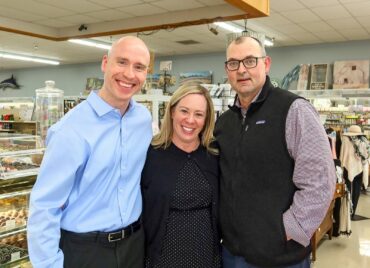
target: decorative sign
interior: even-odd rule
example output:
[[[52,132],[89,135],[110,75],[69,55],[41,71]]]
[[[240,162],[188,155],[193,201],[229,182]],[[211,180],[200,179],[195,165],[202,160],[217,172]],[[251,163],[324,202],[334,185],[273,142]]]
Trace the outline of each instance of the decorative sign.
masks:
[[[355,60],[351,61],[338,61],[334,62],[333,81],[334,79],[333,86],[334,89],[350,89],[369,88],[369,60]]]
[[[160,64],[160,71],[171,71],[172,67],[172,61],[161,61]]]

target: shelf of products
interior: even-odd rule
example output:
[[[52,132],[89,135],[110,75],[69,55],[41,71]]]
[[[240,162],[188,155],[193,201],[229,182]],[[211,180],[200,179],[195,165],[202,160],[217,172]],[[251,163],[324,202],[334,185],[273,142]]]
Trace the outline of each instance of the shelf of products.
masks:
[[[43,154],[44,149],[39,147],[42,141],[38,136],[15,134],[0,135],[0,267],[29,267],[28,257],[26,228],[28,216],[28,210],[29,198],[31,190],[36,178]]]
[[[342,99],[353,98],[357,99],[362,98],[370,98],[370,89],[326,89],[324,90],[289,90],[292,92],[298,95],[308,99],[324,98],[333,99],[338,99],[338,98]]]

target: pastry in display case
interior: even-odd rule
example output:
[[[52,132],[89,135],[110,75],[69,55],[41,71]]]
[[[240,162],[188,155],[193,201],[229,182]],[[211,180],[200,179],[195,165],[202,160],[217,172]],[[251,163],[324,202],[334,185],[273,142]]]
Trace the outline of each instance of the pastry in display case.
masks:
[[[44,151],[44,149],[40,148],[41,140],[38,136],[15,134],[7,134],[5,135],[0,135],[0,267],[27,267],[28,260],[26,227],[28,218],[28,208],[30,193],[37,176],[37,175]]]
[[[11,267],[11,264],[16,264],[20,261],[28,259],[27,242],[27,238],[25,228],[24,230],[20,230],[12,233],[8,233],[4,235],[0,235],[0,267]]]
[[[31,191],[31,187],[18,191],[16,186],[15,190],[5,193],[0,194],[0,267],[12,267],[12,265],[28,258],[26,231],[26,227],[28,216],[28,210],[29,196]],[[1,184],[0,188],[3,188]]]
[[[44,150],[43,148],[39,148],[41,141],[37,136],[27,135],[15,135],[7,134],[9,135],[0,136],[0,180],[4,180],[21,177],[36,175],[38,171],[41,161]]]

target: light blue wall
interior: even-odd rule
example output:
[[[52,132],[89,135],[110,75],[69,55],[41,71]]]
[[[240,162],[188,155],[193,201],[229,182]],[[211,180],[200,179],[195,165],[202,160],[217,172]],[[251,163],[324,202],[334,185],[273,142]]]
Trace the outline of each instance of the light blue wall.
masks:
[[[343,60],[370,60],[370,40],[364,40],[362,41],[344,42],[313,45],[309,45],[289,47],[279,47],[273,48],[267,51],[272,58],[271,77],[276,77],[281,79],[298,64],[307,63],[311,64],[314,63],[328,63],[332,64],[336,61]]]
[[[100,63],[93,63],[89,64],[80,64],[70,65],[52,66],[37,68],[18,69],[0,72],[0,81],[9,78],[13,74],[21,88],[17,90],[10,89],[0,90],[0,97],[31,97],[35,95],[35,89],[45,87],[44,81],[49,80],[54,80],[56,84],[55,87],[63,89],[65,96],[77,95],[84,90],[86,83],[86,78],[91,77],[95,77],[102,78],[103,76],[100,70]]]
[[[34,90],[44,86],[44,80],[54,80],[57,87],[64,90],[66,95],[77,95],[84,90],[87,77],[95,77],[102,78],[103,76],[100,70],[100,62],[97,63],[69,65],[23,69],[4,71],[0,71],[0,81],[9,78],[12,74],[16,77],[18,84],[22,85],[22,89],[16,90],[8,89],[0,91],[0,97],[29,97],[34,96]],[[302,63],[332,63],[337,60],[347,60],[370,59],[370,40],[359,41],[300,46],[288,47],[278,47],[267,49],[268,54],[272,57],[272,67],[269,76],[281,79],[295,66]],[[223,64],[225,60],[225,52],[220,53],[198,54],[156,58],[155,67],[155,72],[159,72],[159,62],[169,60],[173,61],[171,74],[176,75],[178,82],[179,73],[184,72],[213,70],[213,83],[222,83],[225,76]],[[174,90],[175,86],[169,90]]]

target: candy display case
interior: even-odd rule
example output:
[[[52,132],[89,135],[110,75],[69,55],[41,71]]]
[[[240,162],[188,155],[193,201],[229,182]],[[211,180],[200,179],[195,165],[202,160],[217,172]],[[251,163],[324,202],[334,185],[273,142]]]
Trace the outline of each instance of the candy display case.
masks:
[[[30,135],[2,135],[0,138],[0,180],[5,180],[35,175],[37,174],[41,161],[44,149],[40,147],[41,142],[39,137]]]
[[[20,191],[15,191],[3,194],[0,194],[0,267],[11,267],[19,262],[28,259],[26,229],[28,214],[28,204],[31,188]]]
[[[26,267],[28,262],[27,241],[26,228],[28,217],[28,208],[30,193],[35,182],[43,154],[45,150],[39,145],[42,143],[40,137],[32,135],[12,134],[3,134],[0,137],[0,267]]]

